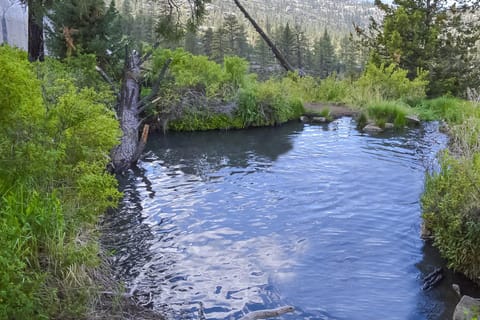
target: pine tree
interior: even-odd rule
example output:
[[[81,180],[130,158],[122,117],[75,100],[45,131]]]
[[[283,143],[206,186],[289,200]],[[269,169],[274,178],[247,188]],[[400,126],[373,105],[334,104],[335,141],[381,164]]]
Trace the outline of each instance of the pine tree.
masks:
[[[199,51],[198,40],[197,34],[195,30],[188,30],[185,36],[184,42],[184,46],[185,50],[191,53],[196,55],[200,53]]]
[[[49,29],[48,38],[49,48],[54,55],[62,58],[81,53],[92,53],[96,55],[100,63],[104,64],[108,58],[107,56],[110,49],[111,45],[116,44],[118,39],[112,38],[117,34],[112,29],[115,25],[115,19],[119,18],[113,2],[108,9],[102,0],[65,0],[63,1],[55,2],[53,9],[49,17],[51,21],[51,26]]]
[[[211,55],[213,60],[220,64],[223,63],[224,58],[226,53],[225,54],[226,40],[225,31],[223,28],[219,28],[213,33],[212,44],[212,55]]]
[[[295,40],[294,51],[294,58],[292,62],[295,67],[301,70],[305,69],[307,65],[307,53],[309,49],[308,41],[304,31],[300,25],[296,25],[294,31]]]
[[[231,15],[226,16],[222,28],[224,30],[225,42],[226,45],[225,50],[225,55],[235,55],[243,57],[248,57],[249,49],[246,37],[245,27],[239,23],[238,19],[235,15],[231,14]]]
[[[341,40],[340,44],[339,59],[339,73],[345,74],[343,75],[348,78],[353,79],[359,72],[360,67],[357,61],[358,52],[357,52],[355,43],[348,36],[344,36]]]
[[[213,43],[214,33],[212,28],[208,28],[204,33],[201,39],[202,51],[202,53],[210,58],[213,58]]]
[[[357,32],[361,35],[363,44],[372,50],[371,61],[377,64],[383,63],[388,64],[394,63],[404,69],[408,70],[408,76],[412,79],[416,77],[419,69],[429,70],[430,82],[429,95],[437,95],[449,92],[456,94],[461,94],[468,84],[468,78],[473,79],[472,74],[473,68],[466,68],[466,66],[471,65],[476,57],[475,51],[476,43],[479,39],[479,33],[474,20],[469,18],[478,1],[460,1],[450,2],[446,0],[394,0],[391,5],[385,4],[378,0],[374,4],[385,14],[382,22],[372,21],[368,30],[363,30],[357,27]]]
[[[329,76],[335,70],[336,66],[336,60],[335,49],[333,45],[329,34],[326,28],[322,36],[322,37],[318,39],[314,46],[315,62],[315,68],[316,72],[320,78],[325,78]]]
[[[296,37],[290,26],[288,22],[284,27],[280,26],[277,30],[276,35],[277,40],[280,51],[284,54],[286,59],[291,63],[296,60],[295,55]]]

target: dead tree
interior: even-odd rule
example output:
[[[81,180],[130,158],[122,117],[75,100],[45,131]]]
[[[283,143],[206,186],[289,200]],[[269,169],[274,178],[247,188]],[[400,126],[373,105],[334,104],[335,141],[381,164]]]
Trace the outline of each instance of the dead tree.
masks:
[[[276,58],[286,71],[290,71],[294,72],[295,71],[291,64],[288,61],[281,52],[270,39],[260,26],[256,22],[250,15],[246,10],[240,3],[238,0],[234,0],[236,5],[253,26],[270,48],[274,54]]]
[[[142,60],[139,54],[134,50],[130,53],[127,51],[122,83],[118,97],[118,102],[116,107],[116,111],[122,133],[120,144],[112,150],[111,155],[112,162],[111,165],[114,172],[119,173],[124,171],[137,163],[143,151],[147,141],[149,130],[148,124],[144,124],[144,119],[140,116],[153,98],[157,95],[163,78],[171,61],[170,59],[166,61],[149,95],[143,99],[140,99],[141,71]],[[102,77],[114,87],[113,82],[101,68],[96,68]]]

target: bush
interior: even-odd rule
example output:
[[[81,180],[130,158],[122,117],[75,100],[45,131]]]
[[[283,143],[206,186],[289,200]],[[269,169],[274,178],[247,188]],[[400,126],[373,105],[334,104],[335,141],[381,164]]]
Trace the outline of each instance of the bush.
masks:
[[[346,99],[349,86],[348,83],[349,82],[338,80],[335,74],[334,74],[321,81],[318,90],[318,101],[329,102],[344,102]]]
[[[379,68],[375,64],[371,63],[367,67],[365,73],[357,80],[356,85],[360,90],[360,91],[365,90],[375,93],[380,98],[384,100],[413,99],[424,98],[426,94],[426,88],[428,84],[427,77],[429,73],[420,71],[419,70],[417,78],[413,80],[409,80],[407,76],[408,71],[400,68],[393,63],[386,67],[383,63]]]
[[[450,267],[465,274],[472,279],[479,279],[480,275],[480,190],[478,186],[480,182],[480,153],[476,153],[470,158],[455,158],[446,153],[441,160],[441,171],[427,177],[424,194],[422,200],[423,217],[427,228],[432,231],[435,245],[447,260]]]
[[[0,70],[7,81],[0,82],[0,164],[0,244],[0,319],[45,319],[49,318],[78,319],[84,316],[95,288],[87,270],[99,264],[97,239],[93,232],[98,217],[107,207],[114,206],[119,198],[115,177],[105,173],[109,152],[118,142],[120,132],[112,111],[103,102],[108,93],[77,87],[74,80],[60,64],[47,61],[41,65],[29,65],[25,54],[3,45],[0,49]],[[36,78],[33,67],[40,78]],[[58,71],[59,79],[54,76]]]
[[[294,96],[290,96],[284,90],[281,82],[270,80],[266,82],[258,83],[255,87],[240,90],[239,94],[237,115],[242,121],[245,127],[250,126],[262,126],[280,124],[299,117],[304,111],[302,100]]]

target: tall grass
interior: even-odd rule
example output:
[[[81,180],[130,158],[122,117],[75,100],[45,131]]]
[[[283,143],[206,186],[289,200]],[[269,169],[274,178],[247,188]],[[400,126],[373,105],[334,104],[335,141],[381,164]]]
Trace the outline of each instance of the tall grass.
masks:
[[[378,126],[384,128],[386,123],[393,123],[396,128],[401,128],[405,127],[406,123],[406,116],[412,113],[412,110],[406,105],[399,102],[391,101],[383,101],[381,102],[370,104],[367,108],[368,117],[374,120]]]

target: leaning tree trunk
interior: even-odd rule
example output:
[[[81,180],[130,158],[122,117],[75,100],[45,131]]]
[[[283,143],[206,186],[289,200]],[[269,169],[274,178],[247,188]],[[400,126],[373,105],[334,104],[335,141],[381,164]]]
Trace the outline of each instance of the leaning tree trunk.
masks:
[[[263,30],[249,14],[246,10],[240,3],[238,0],[234,0],[234,1],[236,5],[250,22],[256,30],[264,40],[270,48],[274,54],[276,58],[285,69],[287,71],[295,71],[291,64],[288,61],[280,51],[275,45],[269,38]]]
[[[137,163],[145,147],[148,138],[149,128],[148,124],[143,125],[144,120],[140,117],[143,111],[149,106],[151,102],[157,95],[160,89],[160,84],[163,79],[172,60],[173,59],[167,59],[164,64],[155,83],[154,83],[150,94],[144,98],[140,100],[140,90],[141,68],[142,61],[139,55],[134,49],[129,55],[127,50],[124,72],[124,77],[119,95],[119,99],[117,107],[117,114],[122,132],[122,137],[119,145],[112,150],[111,154],[113,171],[117,173],[121,173]],[[106,73],[101,68],[97,67],[97,70],[105,80],[111,84],[114,91],[115,89],[113,83]],[[140,137],[139,131],[143,124],[142,134]]]
[[[120,93],[119,102],[117,108],[117,114],[120,122],[120,126],[123,134],[120,143],[112,152],[112,164],[115,172],[122,172],[137,162],[144,147],[148,133],[148,126],[144,134],[145,138],[139,141],[139,129],[142,124],[139,114],[140,112],[140,87],[139,80],[141,76],[141,71],[140,66],[141,62],[140,57],[136,51],[134,51],[128,55],[125,65],[124,77]]]

